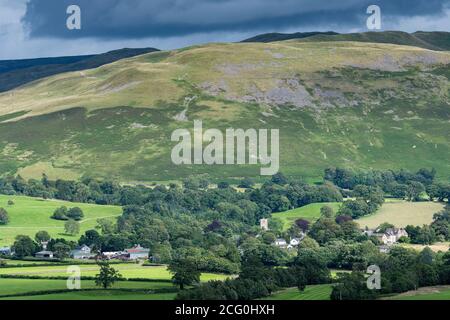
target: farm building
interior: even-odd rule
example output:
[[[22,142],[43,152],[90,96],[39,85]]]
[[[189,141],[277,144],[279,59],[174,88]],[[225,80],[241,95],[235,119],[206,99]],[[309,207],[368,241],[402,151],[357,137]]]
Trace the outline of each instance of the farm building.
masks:
[[[105,259],[109,260],[114,259],[119,259],[121,257],[126,256],[126,253],[125,253],[121,251],[118,251],[114,252],[102,252],[102,255]]]
[[[35,254],[36,259],[37,258],[42,259],[53,259],[54,257],[54,253],[50,251],[42,251]]]
[[[149,257],[150,249],[144,248],[139,245],[135,245],[133,248],[129,249],[125,249],[125,253],[129,255],[129,259],[132,260],[148,259]]]
[[[91,253],[91,248],[85,245],[78,247],[70,252],[70,257],[74,259],[89,259],[95,257],[95,256],[96,255]]]
[[[118,251],[114,252],[102,252],[102,257],[108,260],[110,260],[115,259],[124,261],[129,260],[133,260],[130,258],[130,254],[124,251]]]

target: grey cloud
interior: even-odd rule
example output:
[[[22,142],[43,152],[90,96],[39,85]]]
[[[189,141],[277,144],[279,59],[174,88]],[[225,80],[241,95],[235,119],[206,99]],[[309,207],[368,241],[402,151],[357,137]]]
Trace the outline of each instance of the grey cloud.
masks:
[[[22,20],[32,38],[46,37],[61,38],[76,38],[91,37],[107,39],[186,36],[198,33],[219,32],[245,32],[261,30],[268,31],[291,28],[308,28],[308,26],[339,26],[339,28],[362,28],[366,17],[365,10],[372,3],[380,6],[385,17],[391,20],[404,17],[429,16],[441,16],[450,0],[343,0],[339,1],[319,0],[174,0],[28,0],[26,13]],[[70,31],[66,29],[66,8],[72,4],[78,4],[82,10],[82,31]]]

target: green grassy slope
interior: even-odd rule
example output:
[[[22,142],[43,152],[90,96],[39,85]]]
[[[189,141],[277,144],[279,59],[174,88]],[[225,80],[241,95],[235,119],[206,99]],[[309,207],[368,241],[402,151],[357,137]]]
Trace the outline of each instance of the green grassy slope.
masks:
[[[431,300],[435,301],[438,300],[450,300],[450,286],[438,286],[436,287],[427,287],[418,289],[418,291],[412,291],[387,298],[389,300],[409,300],[420,301]]]
[[[275,293],[271,296],[261,300],[279,300],[283,301],[290,300],[313,300],[317,301],[324,300],[330,300],[330,296],[332,291],[332,285],[315,285],[313,286],[307,286],[304,292],[300,292],[297,288],[291,288],[283,290],[279,292]]]
[[[79,236],[70,236],[65,234],[64,229],[64,221],[59,221],[49,218],[53,215],[54,210],[64,205],[69,208],[76,207],[80,207],[84,213],[84,217],[80,224],[80,235],[90,229],[94,229],[97,224],[97,219],[104,218],[113,218],[121,215],[122,209],[116,206],[104,206],[89,204],[83,204],[52,200],[47,200],[18,196],[10,196],[0,195],[0,206],[6,209],[10,218],[10,223],[5,226],[0,226],[0,246],[5,245],[11,245],[17,235],[27,235],[33,238],[37,232],[43,230],[48,231],[53,238],[64,238],[76,241]],[[8,205],[8,200],[13,200],[15,205]]]
[[[448,32],[428,32],[418,31],[413,34],[416,38],[420,39],[434,46],[442,49],[443,50],[450,50],[450,33]]]
[[[335,212],[339,211],[340,203],[315,203],[306,206],[284,212],[278,213],[273,214],[272,217],[279,219],[283,222],[283,229],[286,230],[291,227],[294,222],[300,218],[305,219],[311,222],[315,222],[321,215],[320,211],[323,206],[328,206],[334,209]]]
[[[446,300],[446,301],[450,300],[450,290],[445,291],[437,293],[427,294],[405,297],[401,297],[395,300],[408,300],[423,301],[428,300],[433,301],[442,300]]]
[[[280,130],[281,170],[288,175],[318,178],[327,166],[386,169],[435,167],[443,178],[449,178],[450,164],[449,120],[450,54],[406,46],[352,42],[310,42],[286,41],[273,43],[212,44],[168,52],[157,52],[119,61],[96,69],[62,74],[38,81],[16,90],[0,94],[0,173],[18,172],[25,177],[40,177],[43,171],[51,177],[76,178],[84,174],[100,177],[113,177],[123,181],[178,180],[191,174],[206,173],[216,179],[259,175],[259,166],[173,166],[169,155],[174,144],[169,140],[173,130],[181,128],[192,129],[194,119],[204,119],[204,128],[271,128]]]

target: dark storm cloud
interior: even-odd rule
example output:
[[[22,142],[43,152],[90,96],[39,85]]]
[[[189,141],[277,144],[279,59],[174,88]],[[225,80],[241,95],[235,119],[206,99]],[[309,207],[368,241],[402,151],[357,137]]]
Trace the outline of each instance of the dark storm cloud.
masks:
[[[342,0],[338,1],[326,0],[29,0],[23,21],[29,30],[31,37],[87,37],[110,38],[130,38],[182,36],[204,32],[246,32],[255,30],[278,30],[284,28],[305,28],[312,26],[358,28],[363,28],[366,17],[365,11],[370,4],[380,5],[384,17],[390,20],[403,17],[426,16],[440,16],[450,0]],[[66,27],[66,8],[72,4],[80,5],[82,12],[82,31],[68,31]]]

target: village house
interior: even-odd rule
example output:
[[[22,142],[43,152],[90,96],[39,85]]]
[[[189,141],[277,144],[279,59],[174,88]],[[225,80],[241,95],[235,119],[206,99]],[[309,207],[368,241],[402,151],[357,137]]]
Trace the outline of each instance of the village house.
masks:
[[[54,257],[54,253],[51,251],[42,251],[35,254],[35,256],[36,258],[41,259],[53,259]]]
[[[408,237],[408,233],[404,229],[400,228],[401,229],[394,228],[390,228],[386,230],[384,234],[382,234],[379,238],[383,244],[388,245],[392,245],[398,242],[400,238],[404,237]]]
[[[385,245],[391,246],[391,245],[395,244],[403,237],[407,237],[409,236],[405,229],[401,228],[388,228],[384,233],[380,233],[376,231],[372,230],[365,230],[364,233],[365,234],[370,237],[371,236],[375,236]]]
[[[300,233],[302,234],[298,237],[292,238],[290,241],[290,245],[294,247],[296,247],[300,245],[301,241],[303,241],[303,239],[304,239],[306,235],[304,233]]]
[[[148,259],[149,257],[150,249],[144,248],[139,245],[135,245],[133,248],[129,249],[125,249],[125,253],[129,255],[129,259],[132,260]]]
[[[301,242],[305,237],[305,234],[301,233],[300,237],[293,238],[288,242],[284,239],[280,238],[276,239],[274,243],[272,244],[280,248],[290,250],[295,248],[299,246]]]
[[[92,254],[91,249],[91,248],[85,245],[76,248],[70,252],[70,257],[74,259],[78,259],[80,260],[85,259],[89,259],[95,257],[95,254]]]

